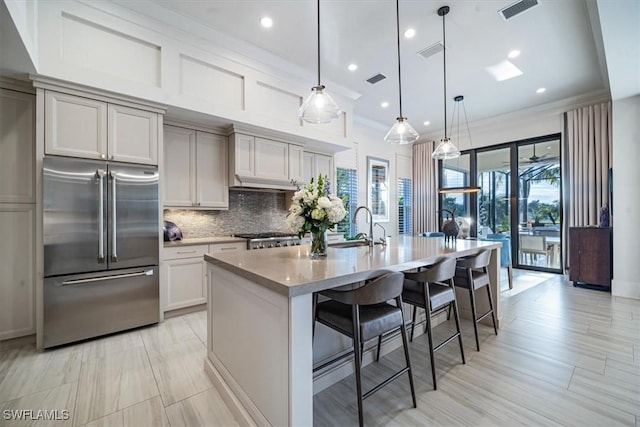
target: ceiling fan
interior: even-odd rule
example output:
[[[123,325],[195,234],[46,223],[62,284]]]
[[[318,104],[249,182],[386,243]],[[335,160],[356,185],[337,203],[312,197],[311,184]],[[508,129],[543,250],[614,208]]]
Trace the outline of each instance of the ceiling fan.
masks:
[[[559,156],[554,156],[547,153],[540,156],[536,156],[536,144],[533,144],[533,155],[530,157],[522,157],[518,160],[520,164],[530,164],[534,163],[547,162],[553,160],[559,159]]]

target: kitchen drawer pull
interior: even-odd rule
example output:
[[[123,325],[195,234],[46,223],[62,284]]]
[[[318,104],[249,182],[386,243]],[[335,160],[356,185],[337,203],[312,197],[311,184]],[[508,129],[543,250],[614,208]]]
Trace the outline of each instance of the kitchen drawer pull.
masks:
[[[86,283],[118,279],[134,277],[143,276],[151,276],[154,274],[153,270],[147,270],[140,272],[134,273],[122,274],[110,276],[106,276],[93,278],[79,279],[74,280],[64,281],[59,285],[63,286],[72,285]]]
[[[222,251],[229,250],[237,250],[237,248],[235,247],[224,247],[219,249]]]
[[[177,251],[178,254],[189,254],[198,252],[195,250],[191,250],[193,251]]]

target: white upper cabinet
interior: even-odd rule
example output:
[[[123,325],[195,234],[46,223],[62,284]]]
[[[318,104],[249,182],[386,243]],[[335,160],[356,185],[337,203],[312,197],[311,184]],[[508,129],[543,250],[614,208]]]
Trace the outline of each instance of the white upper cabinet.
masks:
[[[45,101],[45,150],[47,154],[53,154],[94,159],[107,159],[107,103],[86,98],[46,90]]]
[[[236,176],[255,176],[255,137],[239,134],[234,134],[233,144],[235,148],[233,155],[234,162],[234,166],[233,170]]]
[[[270,140],[262,138],[255,138],[255,177],[268,180],[281,181],[289,181],[289,169],[288,154],[289,144],[277,141]]]
[[[228,192],[228,157],[227,150],[228,142],[227,138],[218,135],[201,132],[197,132],[196,156],[196,206],[214,208],[227,209],[229,205]]]
[[[297,183],[301,183],[304,179],[304,152],[302,146],[289,145],[289,178]]]
[[[132,163],[147,164],[157,164],[158,128],[158,113],[151,112],[68,94],[47,90],[45,96],[45,154],[52,154],[93,159],[113,160]]]
[[[316,180],[319,174],[327,175],[333,189],[334,185],[334,177],[333,156],[318,153],[304,152],[304,183],[308,183],[312,179]]]
[[[34,122],[35,96],[10,90],[0,89],[0,203],[34,203],[34,168],[35,126]]]
[[[227,138],[205,132],[171,126],[164,126],[164,182],[163,203],[165,207],[192,207],[218,209],[228,209],[228,169]]]
[[[164,126],[164,155],[163,192],[163,203],[165,206],[178,207],[190,207],[194,206],[196,195],[196,131],[194,130],[171,126]]]
[[[134,163],[156,165],[157,161],[158,133],[158,114],[156,113],[118,105],[108,104],[108,156],[109,160]]]

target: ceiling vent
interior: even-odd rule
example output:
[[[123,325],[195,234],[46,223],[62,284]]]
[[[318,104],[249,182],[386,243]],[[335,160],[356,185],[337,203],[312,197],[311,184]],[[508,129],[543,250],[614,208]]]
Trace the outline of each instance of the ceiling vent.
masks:
[[[374,84],[386,78],[386,76],[380,73],[379,73],[365,80],[371,84]]]
[[[499,10],[498,14],[499,13],[505,21],[510,19],[527,11],[539,5],[539,0],[521,0],[503,9]]]
[[[437,42],[417,52],[419,55],[426,59],[444,50],[444,46],[441,42]]]

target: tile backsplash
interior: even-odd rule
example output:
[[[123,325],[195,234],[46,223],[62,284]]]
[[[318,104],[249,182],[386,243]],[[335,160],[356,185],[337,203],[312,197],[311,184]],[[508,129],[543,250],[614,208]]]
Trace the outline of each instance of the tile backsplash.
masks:
[[[229,194],[229,210],[215,210],[164,209],[164,219],[175,223],[181,230],[184,238],[226,236],[237,233],[280,232],[287,232],[291,231],[287,225],[285,220],[287,213],[286,204],[289,193],[252,191],[241,191],[231,190]]]

